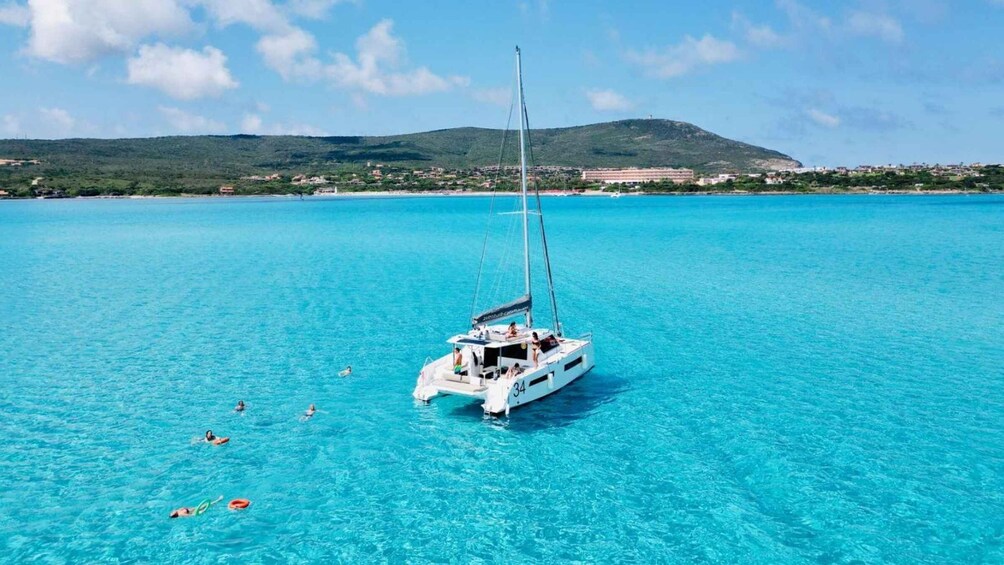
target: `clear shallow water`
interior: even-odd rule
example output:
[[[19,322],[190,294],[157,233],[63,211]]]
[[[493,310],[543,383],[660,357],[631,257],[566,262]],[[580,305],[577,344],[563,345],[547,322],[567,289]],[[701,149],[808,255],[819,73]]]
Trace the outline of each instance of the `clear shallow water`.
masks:
[[[620,561],[701,562],[1002,562],[1004,551],[1004,197],[718,197],[545,200],[560,305],[569,332],[594,331],[598,364],[592,373],[559,394],[500,421],[483,420],[478,406],[452,398],[417,407],[409,396],[422,359],[445,352],[444,338],[464,327],[487,205],[484,199],[46,201],[0,203],[0,551],[3,562],[272,562],[312,560],[418,562]],[[218,505],[199,518],[168,520],[170,509],[220,495],[252,499],[250,510],[235,514]],[[208,429],[234,439],[216,449],[192,441]],[[305,423],[298,417],[312,401],[321,412]],[[343,380],[334,374],[351,362],[356,374]],[[239,397],[249,404],[245,415],[230,412]]]

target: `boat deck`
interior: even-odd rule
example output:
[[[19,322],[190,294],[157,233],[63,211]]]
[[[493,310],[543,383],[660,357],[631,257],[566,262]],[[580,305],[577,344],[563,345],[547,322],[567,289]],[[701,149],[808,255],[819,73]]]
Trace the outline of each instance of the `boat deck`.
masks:
[[[443,393],[474,397],[479,398],[484,397],[487,387],[479,384],[474,384],[443,379],[436,379],[431,384]]]

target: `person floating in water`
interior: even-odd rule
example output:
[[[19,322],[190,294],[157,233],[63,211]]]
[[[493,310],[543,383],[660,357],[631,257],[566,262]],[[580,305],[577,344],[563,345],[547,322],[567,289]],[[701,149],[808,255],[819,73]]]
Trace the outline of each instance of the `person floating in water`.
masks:
[[[314,404],[310,404],[307,410],[304,415],[304,418],[310,418],[315,414],[316,410],[315,406]]]
[[[229,441],[229,437],[225,437],[219,438],[213,434],[212,430],[207,430],[205,437],[205,442],[210,443],[214,445],[221,445],[226,443]]]
[[[234,407],[234,411],[239,412],[243,412],[245,409],[245,404],[243,400],[239,400],[235,408]]]
[[[352,374],[352,370],[351,365],[347,365],[346,368],[339,372],[338,374],[340,377],[344,377],[348,376]]]
[[[224,498],[221,496],[211,502],[208,498],[202,502],[195,508],[189,507],[182,507],[175,510],[170,513],[169,517],[172,518],[187,517],[198,516],[202,514],[212,506],[221,501]]]
[[[190,507],[183,507],[175,510],[171,512],[169,516],[170,518],[189,517],[195,515],[195,509]]]

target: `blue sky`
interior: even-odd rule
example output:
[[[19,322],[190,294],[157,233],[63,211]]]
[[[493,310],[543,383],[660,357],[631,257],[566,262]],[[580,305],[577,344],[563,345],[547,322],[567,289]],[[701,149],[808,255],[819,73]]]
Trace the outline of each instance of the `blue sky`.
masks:
[[[1004,0],[850,0],[842,2],[710,0],[700,3],[659,1],[525,0],[395,2],[373,0],[0,0],[0,137],[128,137],[200,133],[389,134],[462,126],[504,126],[512,78],[512,49],[522,46],[529,113],[533,127],[559,127],[649,115],[691,122],[720,135],[777,149],[813,165],[917,162],[1004,161]]]

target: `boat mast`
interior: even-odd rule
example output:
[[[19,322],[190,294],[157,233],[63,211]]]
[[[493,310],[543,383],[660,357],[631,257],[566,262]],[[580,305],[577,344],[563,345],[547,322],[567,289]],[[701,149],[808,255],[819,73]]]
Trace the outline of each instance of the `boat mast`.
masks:
[[[517,79],[519,117],[519,138],[521,169],[521,181],[522,215],[524,250],[524,269],[525,293],[527,297],[531,297],[531,281],[529,247],[528,212],[527,195],[527,174],[525,144],[524,138],[525,110],[523,95],[521,64],[521,54],[518,45],[516,51]],[[533,323],[532,309],[528,309],[526,313],[526,327],[531,328]]]

